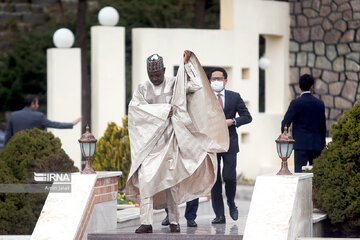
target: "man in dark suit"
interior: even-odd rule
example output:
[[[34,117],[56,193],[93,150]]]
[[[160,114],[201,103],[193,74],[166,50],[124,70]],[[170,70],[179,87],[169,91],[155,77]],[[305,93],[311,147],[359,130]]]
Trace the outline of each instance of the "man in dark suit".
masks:
[[[13,135],[21,130],[37,128],[43,130],[46,128],[58,128],[60,129],[73,128],[73,126],[80,122],[81,118],[80,117],[71,123],[66,123],[56,122],[48,120],[44,114],[36,111],[39,107],[38,102],[38,98],[33,95],[28,95],[24,101],[25,107],[21,110],[12,113],[8,122],[8,123],[5,135],[5,145]]]
[[[236,128],[251,122],[252,118],[239,93],[224,89],[227,82],[227,72],[222,68],[218,67],[213,69],[209,73],[209,78],[213,91],[223,108],[229,132],[230,141],[230,145],[227,152],[217,154],[218,164],[218,168],[217,179],[211,191],[212,206],[216,216],[212,221],[212,224],[218,224],[225,223],[224,204],[222,194],[221,165],[221,158],[223,161],[223,165],[222,176],[225,183],[225,191],[229,208],[230,215],[233,220],[238,220],[238,212],[236,204],[235,206],[236,182],[236,170],[237,160],[236,156],[239,151],[238,136]],[[238,113],[238,117],[236,117],[236,113]]]
[[[299,98],[296,99],[291,102],[282,122],[281,127],[281,132],[283,132],[285,124],[288,128],[292,122],[292,133],[295,140],[294,148],[295,152],[295,172],[302,172],[302,166],[306,166],[308,161],[311,166],[313,163],[313,159],[317,158],[320,154],[325,145],[326,130],[325,107],[323,102],[312,95],[314,83],[314,78],[308,74],[303,74],[299,80],[299,85],[302,92]]]

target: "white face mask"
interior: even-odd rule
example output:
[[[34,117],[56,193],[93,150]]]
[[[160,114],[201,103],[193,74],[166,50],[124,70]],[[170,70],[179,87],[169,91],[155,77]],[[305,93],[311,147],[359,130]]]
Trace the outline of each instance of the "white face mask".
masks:
[[[219,92],[223,90],[224,88],[224,81],[212,81],[211,84],[212,89],[217,92]]]

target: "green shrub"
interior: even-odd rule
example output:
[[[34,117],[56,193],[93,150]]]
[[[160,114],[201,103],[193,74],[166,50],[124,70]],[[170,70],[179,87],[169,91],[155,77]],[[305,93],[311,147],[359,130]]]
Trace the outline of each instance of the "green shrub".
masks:
[[[315,200],[319,207],[327,212],[334,230],[342,232],[346,236],[360,235],[360,123],[360,103],[357,103],[353,108],[345,112],[343,117],[338,120],[337,124],[334,124],[331,130],[332,140],[323,151],[321,156],[314,161],[313,171],[314,175],[314,181]]]
[[[78,171],[73,162],[64,151],[61,147],[61,141],[49,132],[42,131],[38,129],[20,131],[14,135],[0,153],[0,184],[12,184],[19,183],[26,184],[33,183],[33,172],[73,172]],[[47,195],[46,193],[0,193],[0,234],[31,234],[39,216]]]
[[[101,137],[97,144],[92,165],[94,170],[101,171],[122,171],[122,174],[119,180],[119,190],[124,189],[126,184],[127,178],[130,170],[131,164],[130,143],[128,133],[128,121],[127,116],[123,120],[123,127],[119,127],[113,122],[109,123],[103,137]]]

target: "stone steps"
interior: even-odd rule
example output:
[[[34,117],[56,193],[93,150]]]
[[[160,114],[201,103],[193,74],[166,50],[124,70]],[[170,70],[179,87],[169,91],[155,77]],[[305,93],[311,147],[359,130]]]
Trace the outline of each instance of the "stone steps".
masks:
[[[245,226],[247,212],[248,210],[253,189],[253,185],[238,185],[236,200],[239,210],[239,218],[237,221],[233,221],[228,214],[228,209],[226,205],[226,224],[212,225],[211,221],[215,216],[211,205],[210,196],[201,197],[199,203],[196,221],[199,226],[195,228],[187,227],[184,215],[186,203],[179,205],[181,233],[179,234],[171,234],[169,230],[168,226],[161,226],[161,222],[166,215],[164,210],[154,210],[154,215],[153,234],[134,234],[135,229],[140,226],[139,213],[139,207],[128,207],[119,211],[118,212],[118,222],[117,229],[105,232],[106,233],[93,233],[88,235],[88,239],[145,239],[199,239],[242,239]]]
[[[0,240],[29,240],[31,239],[31,235],[0,235]]]
[[[126,234],[89,234],[88,236],[88,240],[105,240],[132,239],[146,239],[153,240],[154,239],[179,240],[187,239],[206,240],[242,240],[243,238],[242,236],[228,235],[192,235],[172,233],[166,233],[158,234],[160,233],[144,234],[139,234],[130,233]]]
[[[306,238],[300,237],[302,238],[297,238],[297,240],[350,240],[348,239],[355,240],[359,240],[360,238]]]
[[[135,226],[139,226],[140,225],[139,212],[140,211],[139,207],[130,207],[125,209],[124,209],[117,212],[117,220],[118,218],[117,228],[123,228]],[[199,200],[199,208],[197,213],[199,216],[204,215],[208,215],[210,211],[208,210],[212,211],[209,199],[208,197],[201,197]],[[162,209],[160,210],[154,210],[153,215],[153,221],[156,222],[160,222],[164,219],[166,215],[165,211]],[[184,203],[179,205],[179,213],[182,219],[185,213],[186,204]]]
[[[135,226],[140,226],[139,213],[139,208],[134,206],[130,206],[117,212],[118,220],[117,228],[123,228]],[[251,201],[251,198],[254,187],[251,183],[247,185],[238,185],[236,193],[236,200],[241,202],[246,201]],[[210,196],[206,196],[199,199],[199,208],[197,214],[199,216],[214,216],[210,200]],[[153,218],[154,222],[161,222],[166,215],[164,210],[154,210],[154,216]],[[185,213],[186,203],[179,205],[180,218],[184,218],[183,217]],[[244,213],[248,210],[247,209],[243,209]],[[222,190],[225,196],[225,189]],[[226,205],[226,199],[225,201]]]

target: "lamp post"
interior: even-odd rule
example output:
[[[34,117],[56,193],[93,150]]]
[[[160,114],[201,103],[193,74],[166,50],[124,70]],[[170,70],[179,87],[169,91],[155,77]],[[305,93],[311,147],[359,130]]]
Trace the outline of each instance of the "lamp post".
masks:
[[[291,175],[293,174],[289,171],[288,166],[287,160],[291,155],[295,141],[292,137],[292,136],[287,133],[287,126],[284,127],[284,132],[275,140],[277,148],[277,151],[279,156],[282,160],[281,168],[277,175]]]
[[[78,141],[79,141],[82,154],[86,160],[86,164],[85,167],[81,173],[82,174],[94,174],[96,173],[92,167],[91,164],[91,158],[94,154],[97,140],[90,131],[90,128],[88,124],[86,127],[86,131]]]

